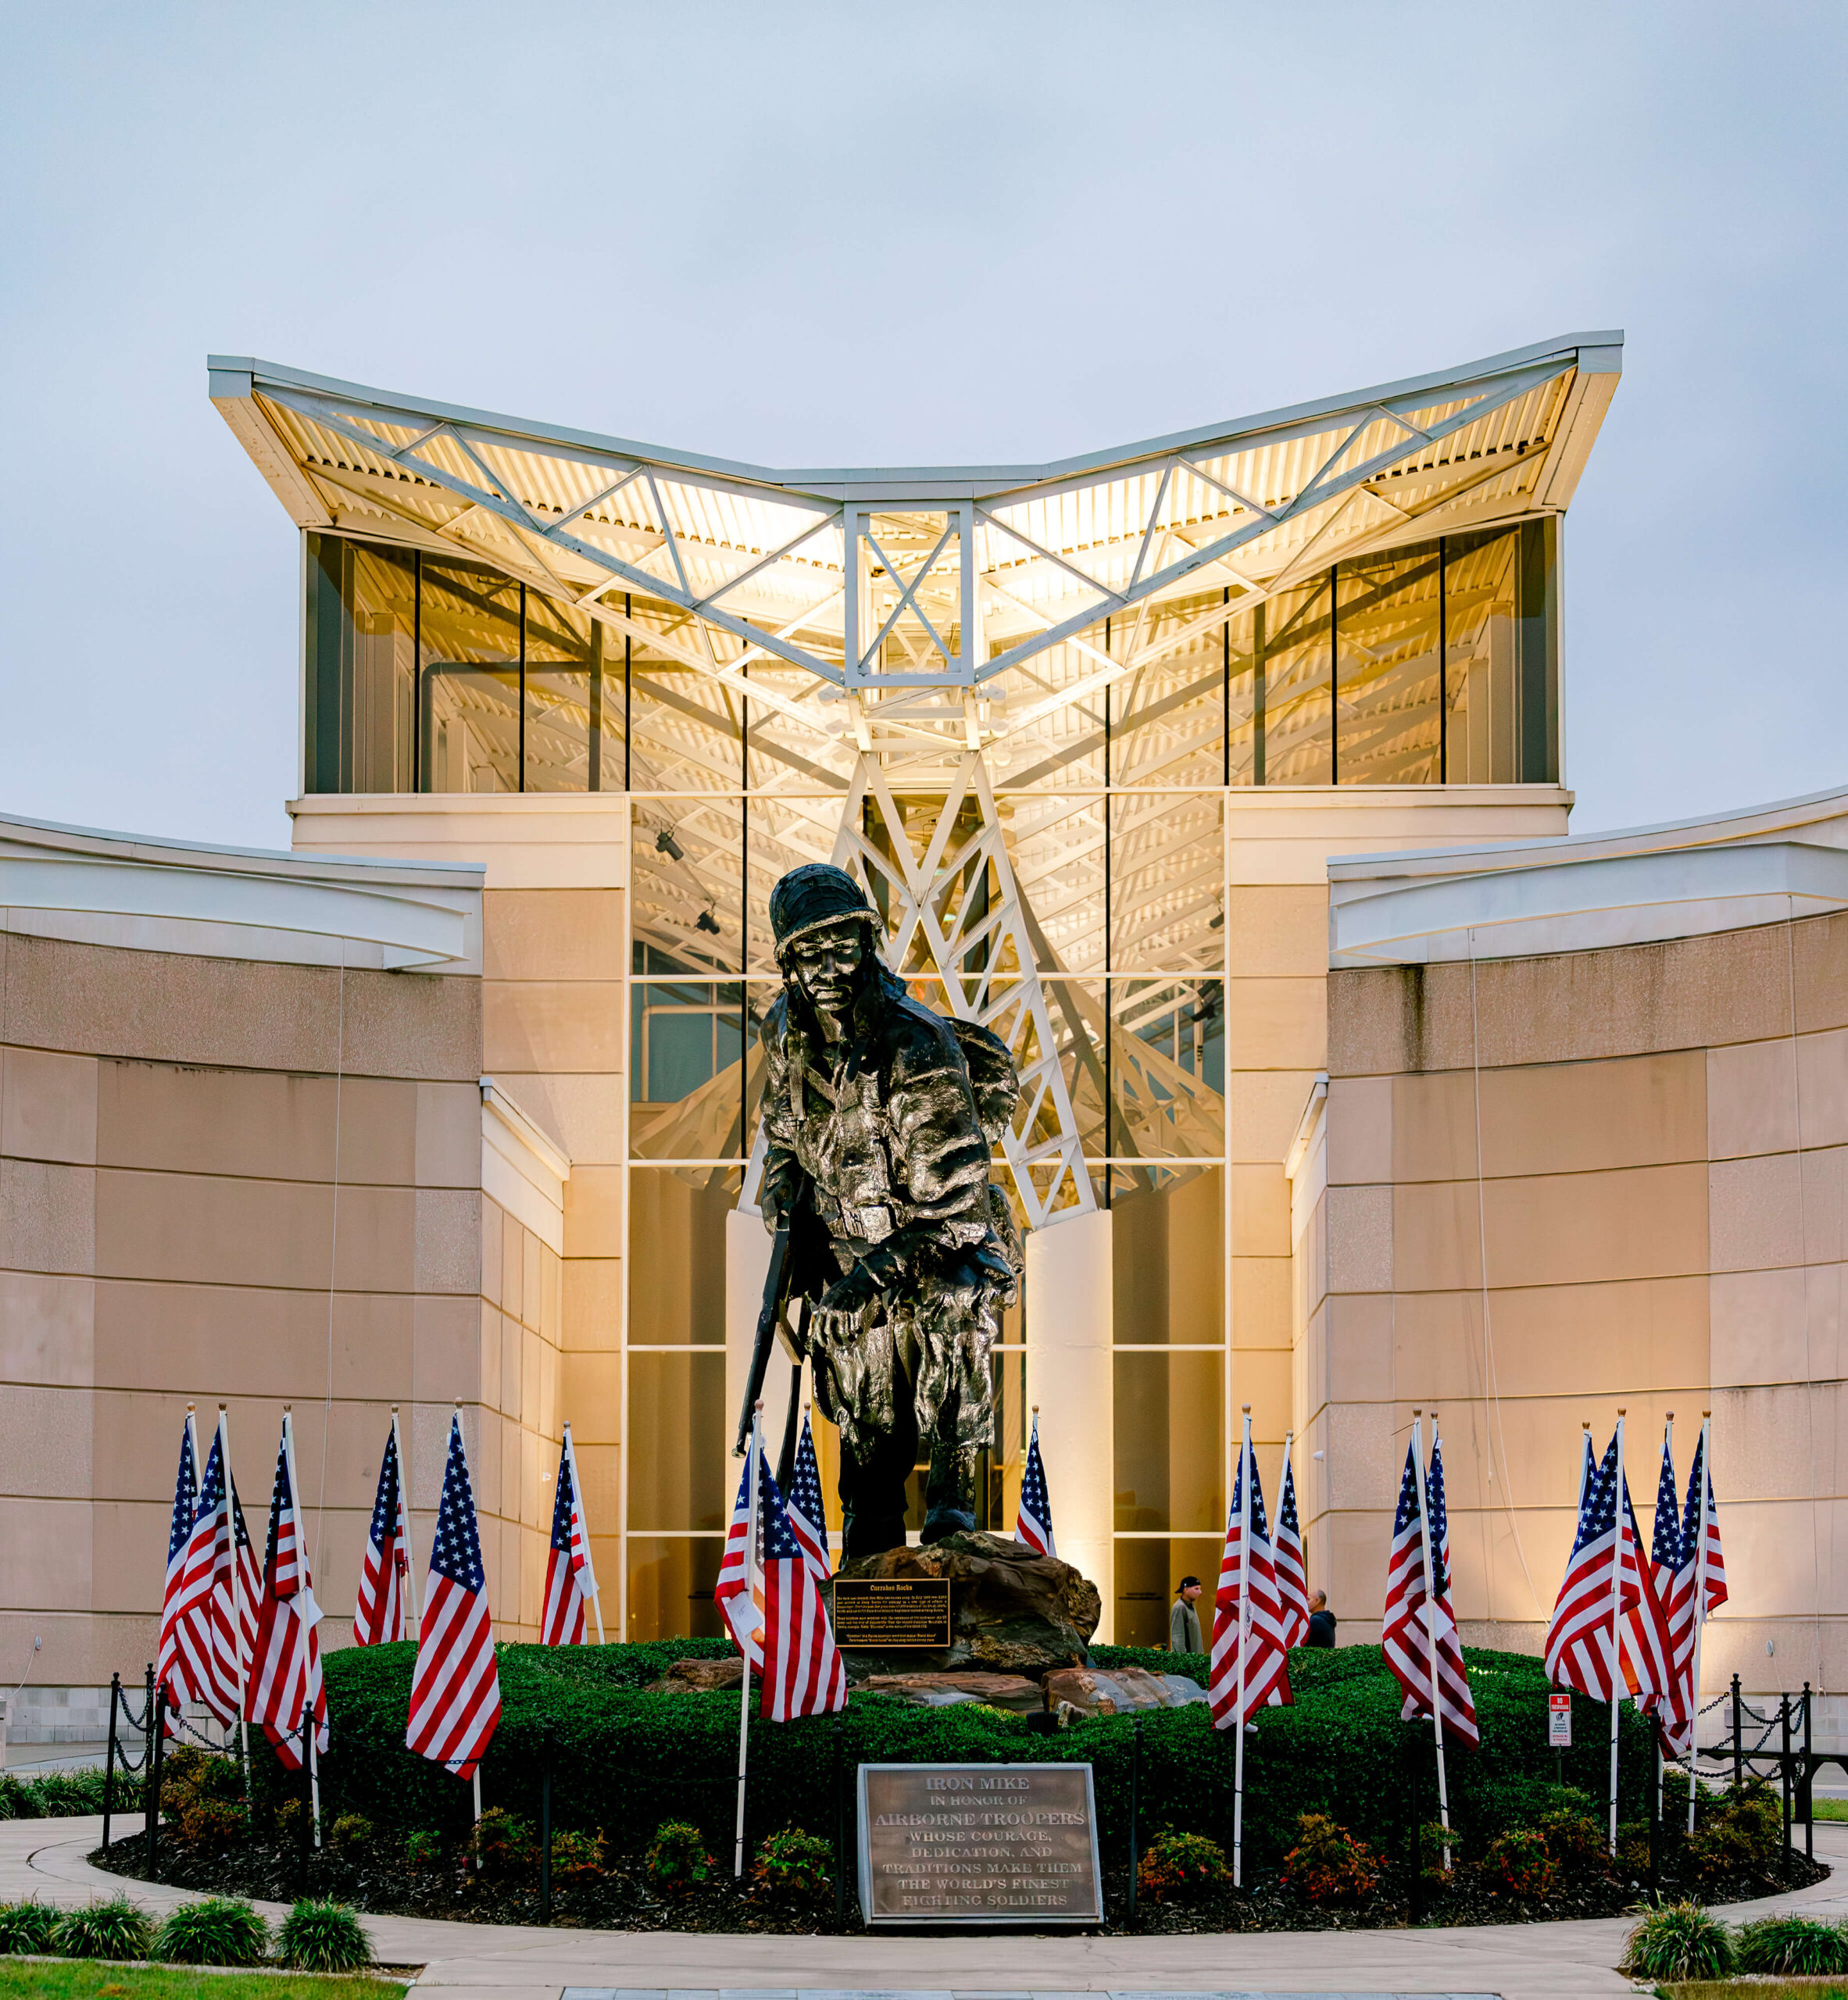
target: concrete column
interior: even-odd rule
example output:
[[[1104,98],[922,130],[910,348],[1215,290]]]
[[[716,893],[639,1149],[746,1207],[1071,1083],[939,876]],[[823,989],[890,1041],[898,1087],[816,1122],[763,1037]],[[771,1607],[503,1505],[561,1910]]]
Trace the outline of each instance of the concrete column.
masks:
[[[1095,1583],[1103,1599],[1103,1616],[1095,1638],[1103,1644],[1113,1639],[1114,1604],[1113,1534],[1114,1510],[1112,1216],[1099,1209],[1032,1231],[1026,1238],[1027,1379],[1029,1401],[1039,1405],[1040,1440],[1058,1555]]]

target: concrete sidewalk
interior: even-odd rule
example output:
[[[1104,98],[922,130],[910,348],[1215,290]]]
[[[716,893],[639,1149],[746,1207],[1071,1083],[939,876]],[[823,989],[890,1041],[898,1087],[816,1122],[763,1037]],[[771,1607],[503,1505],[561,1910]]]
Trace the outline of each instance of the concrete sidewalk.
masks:
[[[558,2000],[568,1991],[644,2000],[856,2000],[874,1994],[928,2000],[964,1996],[1225,1995],[1500,1996],[1500,2000],[1566,2000],[1642,1991],[1614,1970],[1628,1924],[1626,1920],[1444,1929],[1120,1938],[1045,1936],[817,1938],[609,1932],[496,1926],[383,1916],[366,1919],[381,1961],[424,1965],[419,1988],[466,1989],[466,2000]],[[91,1868],[84,1858],[101,1839],[101,1818],[0,1823],[0,1902],[34,1896],[66,1905],[124,1890],[156,1914],[191,1898],[184,1891],[130,1882]],[[1848,1824],[1818,1823],[1816,1852],[1839,1872],[1817,1888],[1727,1909],[1732,1920],[1789,1909],[1838,1920],[1848,1916]]]

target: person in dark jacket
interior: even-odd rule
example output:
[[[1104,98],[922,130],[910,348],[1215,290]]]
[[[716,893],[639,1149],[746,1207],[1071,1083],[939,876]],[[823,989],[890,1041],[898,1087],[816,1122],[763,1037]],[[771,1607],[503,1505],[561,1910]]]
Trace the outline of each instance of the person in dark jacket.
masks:
[[[1195,1607],[1203,1591],[1199,1577],[1190,1574],[1182,1577],[1178,1587],[1177,1598],[1171,1610],[1169,1651],[1176,1653],[1198,1653],[1204,1650],[1200,1622]]]
[[[1328,1608],[1325,1592],[1317,1590],[1310,1598],[1310,1629],[1303,1644],[1309,1647],[1331,1648],[1336,1646],[1336,1619]]]

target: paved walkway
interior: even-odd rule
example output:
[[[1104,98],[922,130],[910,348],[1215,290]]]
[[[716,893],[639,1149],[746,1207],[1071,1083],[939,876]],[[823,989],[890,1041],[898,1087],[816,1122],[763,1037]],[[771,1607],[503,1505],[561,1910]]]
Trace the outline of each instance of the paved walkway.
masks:
[[[1296,1995],[1500,1996],[1500,2000],[1568,2000],[1642,1991],[1615,1972],[1627,1920],[1442,1929],[1118,1938],[1044,1936],[818,1938],[601,1932],[377,1917],[366,1920],[382,1961],[424,1965],[419,1988],[467,1989],[454,2000],[860,2000],[876,1994],[910,2000],[1076,2000],[1080,1995],[1156,2000],[1160,1996]],[[125,1888],[155,1914],[191,1898],[182,1890],[132,1883],[91,1868],[84,1857],[101,1839],[100,1817],[0,1823],[0,1902],[33,1895],[67,1905]],[[1848,1917],[1848,1823],[1818,1823],[1816,1852],[1838,1872],[1818,1887],[1728,1910],[1734,1920],[1790,1909],[1838,1920]]]

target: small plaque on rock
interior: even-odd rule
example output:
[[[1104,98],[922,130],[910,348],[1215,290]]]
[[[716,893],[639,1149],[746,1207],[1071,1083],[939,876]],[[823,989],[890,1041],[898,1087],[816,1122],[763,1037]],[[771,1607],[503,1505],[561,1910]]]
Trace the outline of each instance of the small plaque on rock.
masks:
[[[949,1578],[903,1577],[852,1579],[837,1577],[833,1584],[834,1636],[838,1647],[887,1651],[943,1649],[951,1643],[950,1583]]]
[[[1096,1924],[1103,1919],[1092,1766],[1087,1763],[863,1766],[859,1767],[859,1868],[861,1906],[869,1925]]]

